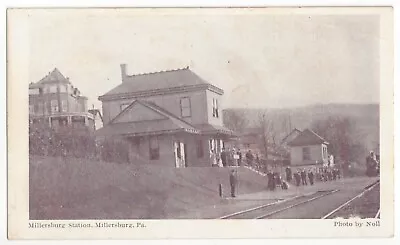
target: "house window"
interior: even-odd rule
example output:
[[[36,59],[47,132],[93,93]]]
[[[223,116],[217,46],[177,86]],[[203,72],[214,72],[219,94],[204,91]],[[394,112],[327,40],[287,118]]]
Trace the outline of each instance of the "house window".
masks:
[[[34,114],[35,113],[34,109],[34,105],[29,105],[29,114]]]
[[[212,113],[213,117],[218,118],[219,116],[218,101],[216,98],[213,98],[212,111]]]
[[[31,95],[35,95],[39,94],[39,90],[35,88],[36,89],[29,89],[29,94]]]
[[[61,103],[62,108],[62,112],[67,112],[68,106],[67,101],[66,100],[62,100]]]
[[[159,158],[159,144],[158,139],[155,135],[154,137],[150,137],[149,144],[149,152],[150,160],[158,160]]]
[[[44,110],[43,105],[44,104],[40,103],[38,105],[38,112],[37,110],[38,114],[41,114],[42,116],[43,112],[43,108]]]
[[[304,147],[302,148],[303,154],[303,158],[304,162],[306,160],[311,160],[310,152],[310,148],[308,147]]]
[[[54,113],[59,111],[58,105],[58,101],[56,100],[51,100],[51,112]]]
[[[44,102],[43,107],[44,116],[45,115],[49,114],[48,113],[48,106],[47,102]]]
[[[39,104],[35,104],[34,107],[34,111],[35,115],[37,112],[39,115]]]
[[[122,111],[127,108],[130,104],[131,103],[123,103],[125,104],[121,104],[120,107],[120,111]]]
[[[180,102],[181,110],[181,116],[184,117],[191,117],[191,102],[189,97],[183,97],[185,98],[181,98]]]
[[[50,89],[50,93],[57,93],[58,87],[57,85],[54,85],[50,86],[49,91]]]
[[[204,153],[203,142],[202,140],[197,140],[197,157],[200,158],[204,157]]]

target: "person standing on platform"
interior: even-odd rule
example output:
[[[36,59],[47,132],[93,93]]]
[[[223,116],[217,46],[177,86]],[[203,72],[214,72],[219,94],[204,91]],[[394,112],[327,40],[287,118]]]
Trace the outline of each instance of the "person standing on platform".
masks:
[[[230,181],[231,193],[231,197],[236,197],[236,193],[237,179],[237,175],[235,171],[236,170],[231,170],[230,177]]]
[[[298,171],[294,174],[294,177],[296,182],[296,186],[300,186],[300,182],[301,178],[300,174],[300,170],[296,170]]]
[[[212,167],[218,167],[217,160],[217,158],[216,154],[212,148],[210,151],[210,159]]]
[[[272,191],[275,190],[275,177],[273,172],[271,171],[269,171],[267,175],[268,177],[268,189]]]
[[[253,157],[254,158],[252,153],[251,150],[247,150],[249,151],[246,153],[246,158],[247,164],[248,166],[252,166],[253,161]]]
[[[238,161],[238,165],[241,166],[242,166],[242,154],[240,149],[239,148],[237,153],[239,157]]]
[[[225,149],[226,148],[222,148],[222,150],[220,154],[221,155],[221,159],[223,167],[226,167],[227,165],[227,153]]]
[[[300,174],[301,175],[302,185],[307,185],[307,175],[305,169],[303,169]]]
[[[261,170],[261,166],[260,159],[258,154],[256,154],[256,159],[255,162],[256,168],[259,172]]]
[[[314,173],[310,170],[309,169],[308,176],[310,184],[311,185],[315,184],[314,183]]]
[[[330,170],[329,168],[327,172],[328,180],[331,181],[332,181],[333,177],[331,168]]]
[[[292,172],[290,167],[289,166],[285,169],[286,175],[286,180],[289,184],[291,182],[292,178]]]

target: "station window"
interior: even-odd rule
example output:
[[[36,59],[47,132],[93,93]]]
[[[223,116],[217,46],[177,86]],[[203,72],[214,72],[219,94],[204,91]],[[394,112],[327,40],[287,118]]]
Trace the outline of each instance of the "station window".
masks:
[[[303,154],[303,160],[311,160],[310,152],[310,148],[308,147],[304,147],[302,148]]]
[[[182,97],[180,101],[181,111],[181,116],[184,117],[191,117],[191,102],[189,97],[183,97],[183,99]]]
[[[212,115],[213,117],[218,118],[219,116],[218,100],[215,98],[213,98],[212,109]]]
[[[159,144],[157,136],[153,136],[155,137],[150,137],[149,142],[149,154],[150,160],[158,160],[159,158]]]

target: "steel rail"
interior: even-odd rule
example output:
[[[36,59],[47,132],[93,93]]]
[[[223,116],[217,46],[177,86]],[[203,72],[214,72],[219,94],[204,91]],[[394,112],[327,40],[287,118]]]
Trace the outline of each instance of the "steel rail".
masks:
[[[305,195],[299,195],[286,199],[282,200],[278,200],[278,201],[262,205],[258,206],[253,208],[247,209],[230,214],[217,218],[219,219],[227,219],[236,216],[246,213],[250,213],[250,212],[254,211],[271,206],[287,202],[288,201],[304,196]]]
[[[336,213],[343,208],[358,198],[362,197],[363,195],[371,190],[378,184],[379,184],[379,180],[369,186],[364,190],[360,193],[355,196],[330,212],[322,217],[320,218],[322,219],[326,219],[330,217],[334,214]]]
[[[255,218],[256,219],[263,219],[265,218],[281,212],[285,211],[303,204],[305,204],[315,200],[331,194],[338,192],[340,190],[334,190],[322,194],[318,196],[308,199],[299,203],[296,203],[287,207],[282,208],[260,216]]]
[[[380,209],[379,209],[374,218],[376,219],[380,218]]]
[[[289,201],[295,200],[297,198],[306,197],[315,194],[315,192],[311,192],[313,193],[308,193],[303,195],[299,195],[289,198],[266,204],[252,208],[244,210],[230,214],[223,216],[217,219],[227,219],[240,215],[253,212],[264,208],[269,207],[276,205],[283,204]],[[289,207],[293,207],[319,198],[336,192],[340,190],[333,190],[313,198],[308,199],[296,205],[292,205]],[[261,216],[259,217],[254,218],[258,220]],[[287,209],[289,208],[284,209],[286,210]],[[284,210],[280,210],[283,211],[285,211]]]

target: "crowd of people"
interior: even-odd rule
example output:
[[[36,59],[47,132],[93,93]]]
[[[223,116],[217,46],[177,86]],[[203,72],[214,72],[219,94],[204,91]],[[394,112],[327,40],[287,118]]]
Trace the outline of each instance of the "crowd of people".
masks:
[[[239,166],[246,165],[266,173],[267,181],[267,189],[273,191],[279,188],[285,190],[289,189],[289,185],[298,186],[314,185],[316,181],[326,182],[329,181],[334,181],[341,178],[341,172],[338,168],[330,167],[311,168],[307,170],[304,168],[298,168],[296,172],[293,172],[290,166],[286,166],[284,173],[282,173],[277,169],[267,171],[266,165],[264,170],[259,167],[263,165],[261,162],[258,154],[253,154],[250,149],[244,154],[242,154],[241,150],[233,148],[229,149],[222,148],[220,153],[218,154],[211,151],[210,155],[211,161],[213,166],[225,167],[230,166]],[[237,181],[234,176],[235,171],[232,171],[230,176],[231,190],[231,196],[235,197],[235,186]],[[281,177],[285,174],[285,178]]]
[[[323,182],[336,180],[341,178],[341,174],[339,169],[335,168],[325,167],[319,168],[318,171],[310,169],[307,171],[305,168],[301,169],[297,169],[297,171],[293,173],[291,168],[289,166],[285,168],[285,173],[286,177],[285,182],[282,178],[279,172],[275,172],[271,171],[267,174],[268,178],[268,189],[273,190],[279,185],[282,189],[288,189],[289,185],[290,184],[298,186],[313,185],[317,181]]]
[[[216,152],[213,148],[210,152],[210,157],[211,165],[217,167],[237,166],[241,166],[245,165],[252,166],[255,164],[260,162],[260,160],[258,154],[257,154],[252,153],[250,149],[243,155],[242,151],[239,149],[234,148],[230,149],[222,148],[220,152]]]
[[[280,187],[285,190],[289,189],[289,185],[301,186],[314,185],[316,181],[325,182],[331,181],[335,181],[342,178],[342,174],[340,169],[335,167],[327,167],[311,168],[307,170],[304,168],[300,169],[299,167],[296,172],[293,173],[291,167],[287,166],[284,172],[286,178],[283,179],[280,171],[275,171],[271,170],[267,172],[267,188],[272,191],[273,191]],[[374,176],[379,175],[379,158],[371,151],[366,159],[367,171],[367,176]],[[258,156],[255,159],[250,150],[245,154],[246,164],[250,166],[254,166],[254,160],[259,161]],[[232,170],[230,179],[231,185],[231,191],[232,197],[235,197],[235,187],[237,181],[234,174],[236,171]],[[241,165],[242,163],[241,152],[238,158],[237,156],[238,161],[236,165]],[[228,154],[224,149],[221,153],[222,158],[225,158],[225,152],[228,156]],[[222,162],[226,164],[222,166],[226,166],[227,161],[225,159]],[[232,153],[235,155],[235,152]]]
[[[378,156],[372,151],[370,151],[370,153],[366,158],[366,175],[372,177],[370,176],[375,176],[379,175],[380,170],[380,166],[379,162],[380,162],[379,156]]]
[[[280,187],[281,189],[285,190],[289,189],[289,184],[297,186],[301,186],[314,185],[316,181],[324,182],[337,180],[341,178],[341,174],[340,170],[336,168],[324,167],[319,168],[318,171],[310,169],[307,172],[306,169],[297,169],[297,171],[293,173],[291,168],[288,166],[285,170],[286,179],[283,179],[281,174],[277,171],[270,170],[267,174],[267,189],[273,191]],[[230,178],[231,190],[231,196],[235,198],[235,188],[237,181],[236,170],[231,170]]]

